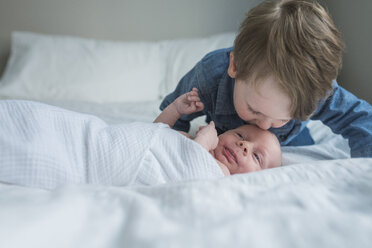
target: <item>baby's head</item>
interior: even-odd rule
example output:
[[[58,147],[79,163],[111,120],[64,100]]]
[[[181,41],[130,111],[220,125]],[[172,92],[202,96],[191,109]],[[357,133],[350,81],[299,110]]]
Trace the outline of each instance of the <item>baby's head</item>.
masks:
[[[279,142],[274,134],[266,130],[263,130],[254,125],[244,125],[240,127],[232,130],[230,130],[220,135],[219,136],[219,142],[213,153],[214,157],[226,166],[230,172],[230,174],[243,173],[251,172],[271,168],[277,167],[281,165],[281,148]]]

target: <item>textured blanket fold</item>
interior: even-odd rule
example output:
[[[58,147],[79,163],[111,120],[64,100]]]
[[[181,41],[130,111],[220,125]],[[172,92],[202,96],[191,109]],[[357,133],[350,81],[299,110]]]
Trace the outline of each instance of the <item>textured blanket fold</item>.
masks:
[[[209,179],[223,177],[222,172],[212,156],[198,144],[171,129],[166,124],[143,123],[139,122],[116,125],[108,125],[100,119],[93,116],[70,111],[56,107],[31,101],[7,100],[0,102],[0,182],[51,189],[64,184],[99,184],[120,186],[139,185],[153,185],[170,182],[199,179]]]

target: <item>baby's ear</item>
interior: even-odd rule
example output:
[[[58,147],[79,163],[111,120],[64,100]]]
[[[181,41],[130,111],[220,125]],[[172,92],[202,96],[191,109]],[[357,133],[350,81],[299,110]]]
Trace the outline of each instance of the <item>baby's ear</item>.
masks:
[[[228,70],[228,74],[231,78],[235,78],[236,74],[236,66],[234,60],[234,56],[233,52],[230,52],[230,60]]]

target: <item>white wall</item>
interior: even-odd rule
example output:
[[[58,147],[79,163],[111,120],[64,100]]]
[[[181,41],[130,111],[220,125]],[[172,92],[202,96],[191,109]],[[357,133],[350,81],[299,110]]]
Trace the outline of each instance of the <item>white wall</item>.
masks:
[[[6,58],[9,53],[11,31],[15,30],[28,31],[52,34],[75,35],[90,38],[118,40],[156,40],[204,36],[229,31],[236,31],[246,12],[249,8],[257,4],[261,0],[0,0],[0,74],[4,66]]]
[[[262,0],[0,0],[0,75],[4,67],[10,48],[10,33],[14,30],[30,31],[44,33],[74,35],[91,38],[118,40],[156,40],[203,36],[228,31],[236,31],[240,23],[244,18],[244,12]],[[321,3],[327,5],[337,25],[343,32],[347,47],[344,59],[344,66],[338,79],[341,85],[358,96],[367,100],[372,104],[372,86],[370,72],[372,68],[372,0],[325,0]]]

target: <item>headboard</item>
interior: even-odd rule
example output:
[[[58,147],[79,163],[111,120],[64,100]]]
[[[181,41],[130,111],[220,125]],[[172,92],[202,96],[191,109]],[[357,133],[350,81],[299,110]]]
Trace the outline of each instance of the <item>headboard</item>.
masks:
[[[236,31],[247,10],[257,4],[261,0],[186,0],[68,0],[0,0],[0,75],[4,69],[10,48],[10,33],[15,30],[51,34],[68,35],[107,40],[154,40],[201,37],[228,31]]]

